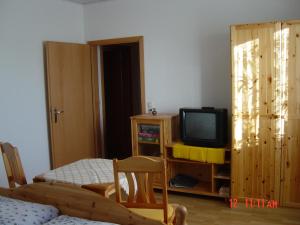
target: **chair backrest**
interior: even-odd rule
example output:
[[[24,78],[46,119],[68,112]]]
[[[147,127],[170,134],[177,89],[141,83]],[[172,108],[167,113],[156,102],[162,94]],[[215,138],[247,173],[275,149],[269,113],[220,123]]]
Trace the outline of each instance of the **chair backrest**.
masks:
[[[19,155],[17,148],[13,146],[9,143],[0,143],[0,146],[7,175],[9,185],[10,189],[16,187],[16,184],[22,185],[27,184],[26,178],[24,172]]]
[[[163,209],[164,213],[164,220],[167,224],[168,214],[168,205],[167,186],[166,169],[166,165],[165,161],[161,158],[148,157],[140,156],[135,156],[122,160],[113,159],[114,170],[114,174],[116,193],[116,201],[121,204],[127,207],[132,208],[144,208],[159,209]],[[125,173],[128,182],[129,190],[128,194],[127,199],[123,200],[121,193],[119,176],[121,172]],[[154,189],[154,177],[156,174],[160,174],[160,184],[162,188],[162,199],[159,201],[155,196]]]

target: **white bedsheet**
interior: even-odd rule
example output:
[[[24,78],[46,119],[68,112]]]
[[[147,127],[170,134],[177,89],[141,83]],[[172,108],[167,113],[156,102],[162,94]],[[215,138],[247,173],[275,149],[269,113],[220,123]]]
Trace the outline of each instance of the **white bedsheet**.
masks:
[[[43,177],[46,181],[55,182],[69,183],[81,186],[81,185],[94,184],[114,183],[113,166],[112,160],[108,159],[96,158],[98,159],[85,159],[77,161],[67,165],[63,166],[39,175],[39,177]],[[120,180],[120,185],[124,190],[127,194],[129,191],[128,183],[124,174],[120,172],[119,176]]]

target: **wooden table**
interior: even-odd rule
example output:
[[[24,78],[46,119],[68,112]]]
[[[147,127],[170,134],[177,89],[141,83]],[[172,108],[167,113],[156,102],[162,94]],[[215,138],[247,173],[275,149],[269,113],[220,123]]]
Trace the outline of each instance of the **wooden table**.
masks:
[[[97,159],[85,159],[74,162],[39,175],[33,178],[33,182],[53,182],[69,184],[80,186],[86,189],[93,191],[102,195],[108,197],[115,192],[114,183],[113,167],[112,160],[99,158]],[[123,189],[128,193],[128,184],[125,175],[120,177],[120,183]]]

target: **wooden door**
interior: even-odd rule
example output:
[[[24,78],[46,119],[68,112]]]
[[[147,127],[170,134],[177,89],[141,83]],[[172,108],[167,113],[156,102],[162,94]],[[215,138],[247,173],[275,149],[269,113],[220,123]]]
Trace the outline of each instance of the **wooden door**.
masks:
[[[91,51],[89,46],[84,44],[73,44],[67,43],[47,42],[45,45],[46,55],[47,77],[47,84],[49,117],[51,145],[51,153],[52,167],[54,168],[85,158],[90,158],[95,157],[96,148],[94,127],[93,106],[93,89],[91,67],[91,58],[90,60]]]
[[[283,205],[290,206],[296,206],[300,207],[300,21],[293,21],[295,22],[284,23],[282,26],[282,42],[281,46],[282,52],[282,74],[285,78],[282,82],[282,110],[284,118],[283,125],[284,129],[283,132],[284,136],[282,162],[282,190],[281,192]]]
[[[279,200],[280,194],[280,172],[281,150],[282,131],[281,122],[281,104],[278,91],[280,87],[280,34],[281,24],[275,23],[268,23],[266,24],[260,24],[233,26],[231,32],[232,64],[232,147],[232,182],[231,189],[233,197],[243,198],[247,197]]]

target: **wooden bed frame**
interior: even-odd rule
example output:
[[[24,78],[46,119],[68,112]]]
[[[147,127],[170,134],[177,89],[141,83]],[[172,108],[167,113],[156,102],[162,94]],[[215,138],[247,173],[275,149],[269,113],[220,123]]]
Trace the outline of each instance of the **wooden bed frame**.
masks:
[[[34,183],[10,189],[0,187],[0,195],[21,200],[38,203],[52,205],[59,209],[62,214],[92,220],[127,225],[164,225],[164,223],[143,217],[132,212],[125,207],[112,200],[93,192],[79,187],[61,184],[45,183]],[[175,225],[186,225],[185,219],[186,215],[186,208],[182,206],[178,206],[176,210],[176,220]]]

